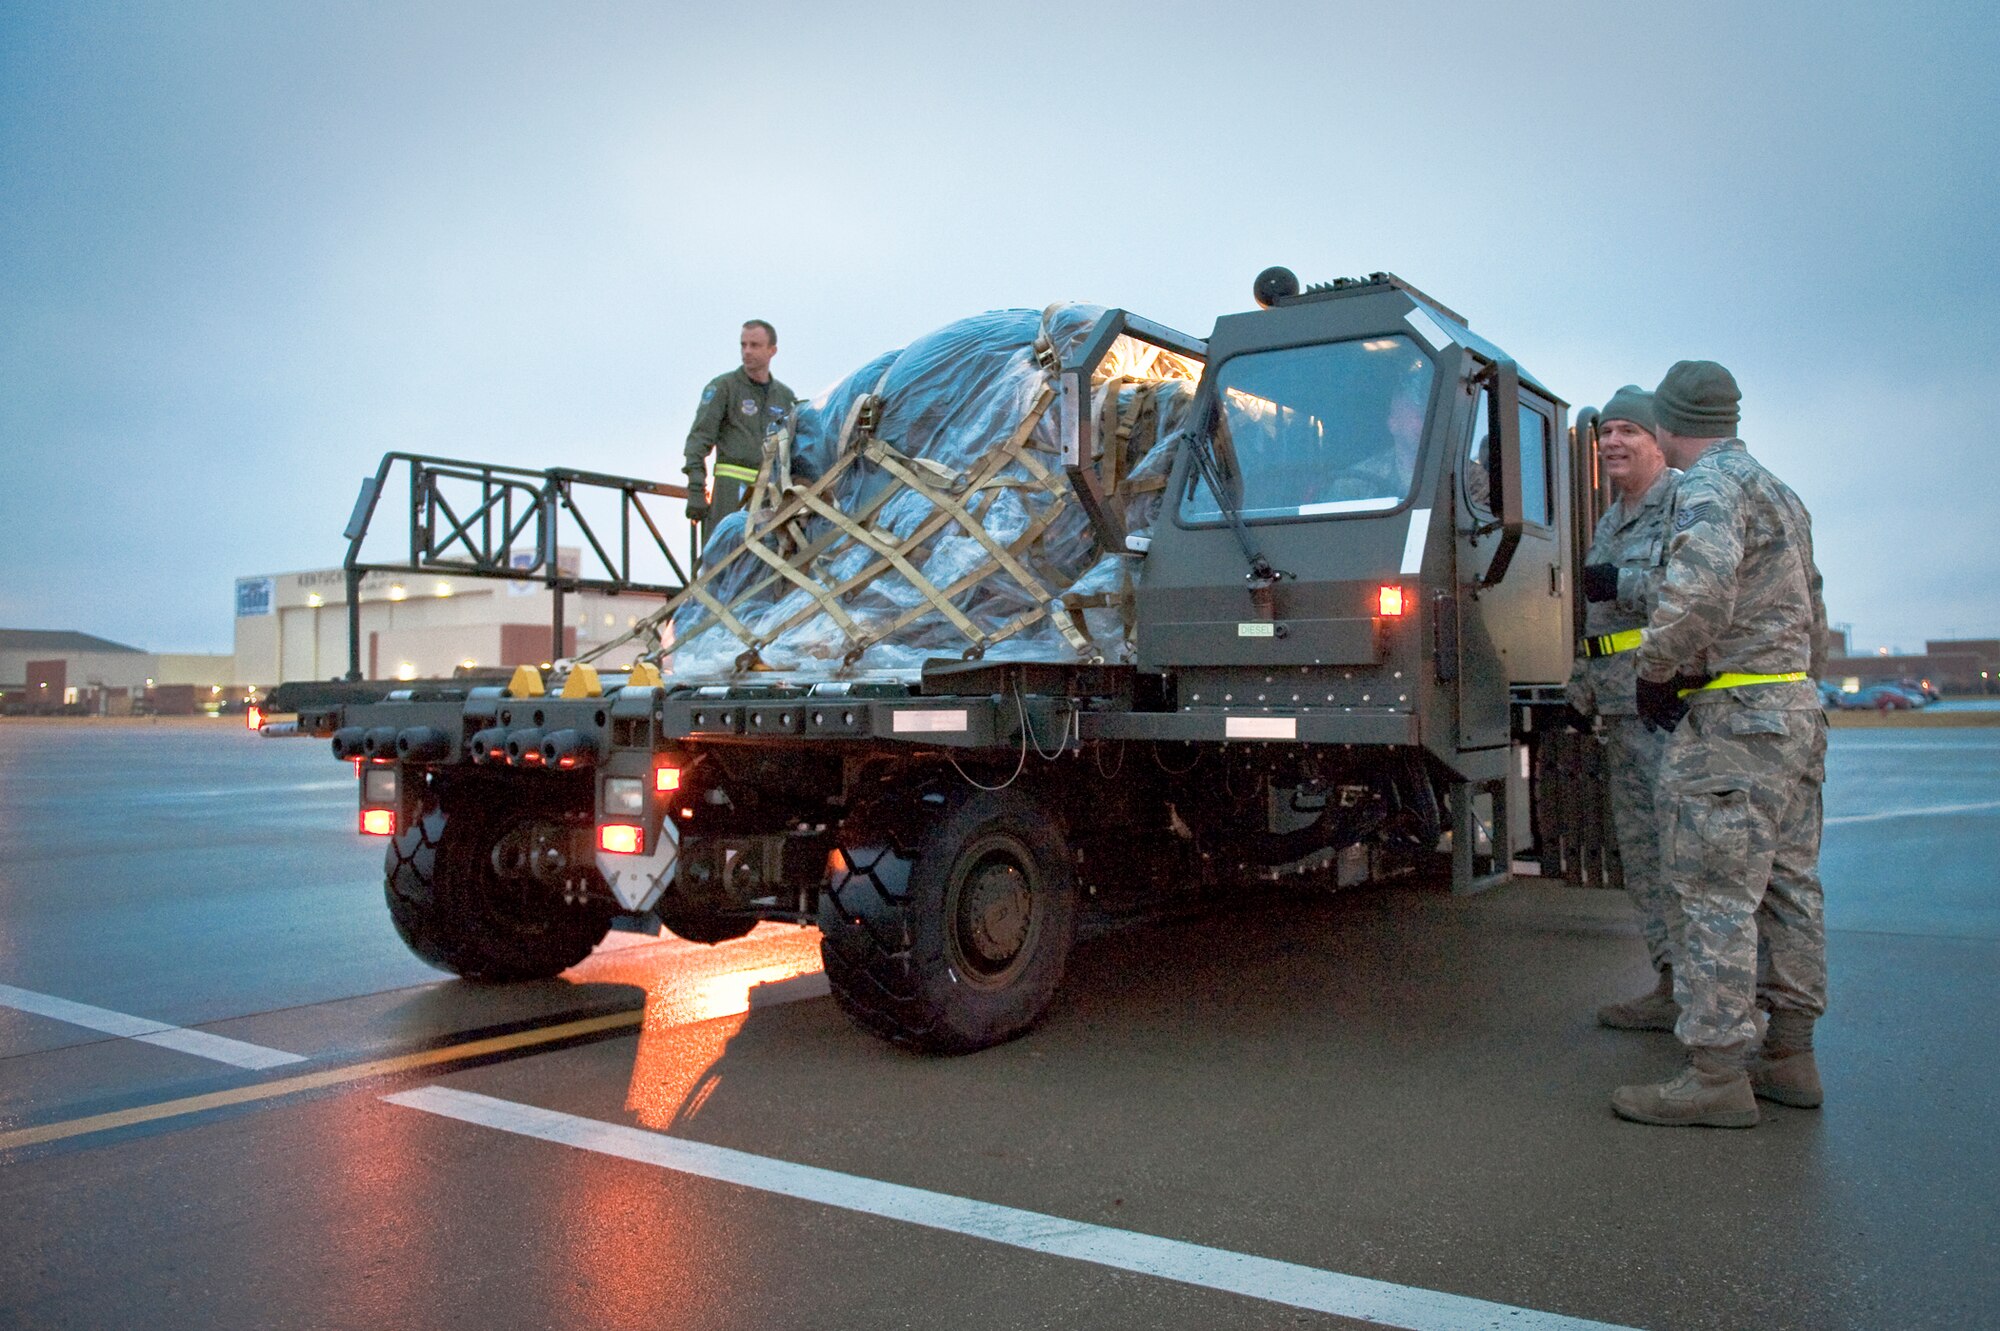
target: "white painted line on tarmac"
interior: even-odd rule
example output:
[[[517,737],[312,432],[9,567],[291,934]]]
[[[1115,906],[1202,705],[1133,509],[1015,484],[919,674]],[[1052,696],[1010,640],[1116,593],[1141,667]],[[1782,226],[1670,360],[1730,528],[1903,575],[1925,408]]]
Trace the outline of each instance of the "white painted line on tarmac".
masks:
[[[138,1038],[142,1042],[250,1070],[263,1070],[306,1061],[304,1056],[188,1028],[170,1027]]]
[[[1,1006],[247,1069],[260,1070],[306,1061],[302,1056],[193,1029],[177,1026],[0,984]]]
[[[1276,1303],[1417,1331],[1630,1331],[1608,1324],[1355,1276],[1013,1208],[807,1166],[434,1085],[383,1097],[391,1103],[497,1130],[771,1193],[1053,1255]]]
[[[1853,814],[1824,818],[1824,824],[1828,826],[1870,822],[1910,817],[1938,816],[1962,813],[1981,812],[2000,808],[2000,799],[1978,802],[1881,811],[1861,814]]]

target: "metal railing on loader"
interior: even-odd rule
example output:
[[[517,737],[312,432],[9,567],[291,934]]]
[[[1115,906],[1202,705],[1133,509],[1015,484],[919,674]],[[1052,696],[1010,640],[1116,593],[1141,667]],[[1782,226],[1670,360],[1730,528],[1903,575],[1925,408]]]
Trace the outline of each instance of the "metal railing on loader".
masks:
[[[371,573],[440,574],[542,584],[552,592],[551,661],[564,655],[564,594],[571,592],[636,593],[671,598],[681,592],[690,578],[667,535],[657,501],[684,501],[689,491],[683,486],[562,468],[536,470],[391,451],[384,456],[374,476],[364,479],[344,535],[350,544],[343,564],[347,597],[348,681],[361,680],[361,581]],[[383,497],[399,467],[408,471],[408,558],[401,562],[363,559],[363,548]],[[674,581],[647,581],[634,574],[637,560],[663,560]],[[565,534],[580,541],[578,569],[561,569],[559,553]],[[603,508],[594,517],[584,509],[592,501]],[[690,563],[695,548],[690,523]]]

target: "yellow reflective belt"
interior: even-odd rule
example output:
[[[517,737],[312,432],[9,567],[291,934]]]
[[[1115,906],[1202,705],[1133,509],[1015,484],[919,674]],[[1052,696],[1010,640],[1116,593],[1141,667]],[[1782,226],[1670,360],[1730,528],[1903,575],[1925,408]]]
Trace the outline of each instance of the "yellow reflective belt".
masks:
[[[745,483],[754,483],[758,475],[758,468],[718,462],[713,465],[714,475],[719,478],[726,478]]]
[[[1633,629],[1611,634],[1585,638],[1585,657],[1595,659],[1636,649],[1643,639],[1643,629]]]
[[[1732,688],[1743,686],[1789,682],[1802,682],[1809,678],[1808,672],[1798,671],[1778,674],[1723,673],[1697,688],[1679,690],[1679,696],[1684,698],[1694,692]]]

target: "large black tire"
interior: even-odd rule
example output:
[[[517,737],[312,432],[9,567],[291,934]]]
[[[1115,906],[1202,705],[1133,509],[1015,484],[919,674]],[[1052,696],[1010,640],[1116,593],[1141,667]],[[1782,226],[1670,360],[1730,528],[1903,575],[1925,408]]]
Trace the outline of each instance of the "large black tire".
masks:
[[[398,831],[387,850],[385,893],[392,921],[407,946],[427,963],[472,981],[509,982],[552,977],[587,957],[609,930],[610,909],[564,902],[558,892],[530,880],[504,880],[494,868],[492,851],[519,817],[509,811],[467,805],[448,812],[432,807],[413,827]]]
[[[841,849],[845,867],[832,874],[819,906],[824,968],[837,1004],[857,1025],[897,1045],[931,1053],[968,1053],[1012,1039],[1032,1027],[1045,1013],[1062,977],[1075,936],[1077,909],[1073,864],[1056,818],[1024,793],[1009,791],[955,792],[942,811],[914,819],[856,817]]]

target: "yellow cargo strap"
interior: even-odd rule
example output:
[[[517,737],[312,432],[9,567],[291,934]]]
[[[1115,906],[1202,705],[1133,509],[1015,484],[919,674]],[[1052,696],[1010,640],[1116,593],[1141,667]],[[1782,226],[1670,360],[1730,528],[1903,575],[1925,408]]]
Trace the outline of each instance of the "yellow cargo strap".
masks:
[[[1022,451],[1029,445],[1034,428],[1055,398],[1055,389],[1046,386],[1005,445],[988,453],[963,480],[968,492],[982,490],[1007,461],[1020,461],[1046,488],[1050,478]],[[809,490],[795,493],[789,501],[828,519],[844,538],[855,539],[854,522],[811,495],[830,490],[833,469]],[[831,590],[833,596],[844,596],[897,562],[880,544],[887,533],[872,533],[857,542],[881,556]],[[938,606],[934,588],[925,579],[910,579],[928,602],[914,606],[866,641],[853,644],[863,649]],[[933,511],[896,545],[905,550],[921,551],[929,540],[953,520],[950,514],[933,503]],[[980,634],[969,622],[959,630],[979,648],[997,642],[1020,627],[1018,621],[993,634]],[[946,601],[990,575],[994,568],[985,565],[941,593]],[[776,636],[815,613],[809,605],[783,623],[768,631],[767,638]],[[859,432],[837,465],[862,458],[866,440]],[[947,618],[961,618],[955,608],[945,611]],[[871,504],[879,504],[891,491],[886,490]],[[1031,616],[1038,619],[1042,611],[1037,609]]]
[[[747,484],[754,483],[758,477],[758,468],[726,463],[718,462],[713,465],[714,475],[718,478],[727,478]]]
[[[1679,696],[1684,698],[1695,692],[1716,690],[1755,685],[1806,681],[1809,677],[1808,672],[1799,671],[1777,674],[1723,673],[1697,688],[1679,690]]]
[[[1589,637],[1584,640],[1584,655],[1590,659],[1596,659],[1636,649],[1643,639],[1643,629],[1633,629],[1611,634]]]
[[[750,553],[747,545],[773,533],[794,546],[790,559],[796,568],[811,568],[847,536],[836,526],[806,546],[790,541],[790,525],[801,515],[809,512],[801,496],[828,492],[858,454],[848,452],[840,455],[826,473],[802,490],[794,490],[781,501],[777,509],[762,518],[754,528],[746,526],[746,542],[714,564],[700,568],[689,587],[650,617],[664,623],[688,599],[696,599],[706,610],[713,600],[697,585],[711,579],[739,557]],[[789,620],[757,637],[746,638],[731,619],[711,618],[694,623],[675,645],[684,645],[712,627],[724,627],[756,650],[816,611],[810,605]],[[777,573],[768,573],[737,594],[740,601],[753,601],[781,580]],[[854,516],[858,521],[867,522],[896,492],[885,487]],[[834,595],[844,594],[854,583],[834,589]]]

